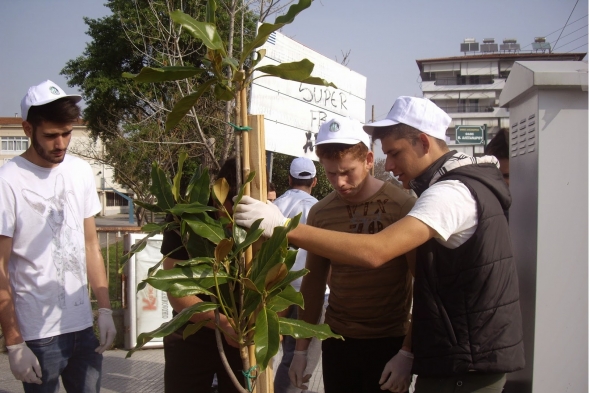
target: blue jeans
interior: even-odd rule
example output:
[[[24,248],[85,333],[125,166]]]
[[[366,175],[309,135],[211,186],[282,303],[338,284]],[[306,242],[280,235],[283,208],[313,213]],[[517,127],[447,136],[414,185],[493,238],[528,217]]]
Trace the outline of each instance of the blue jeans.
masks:
[[[100,391],[100,384],[103,355],[95,352],[100,343],[94,334],[92,326],[84,330],[36,340],[30,340],[26,342],[28,346],[38,359],[42,370],[42,384],[23,383],[25,393],[57,393],[59,389],[59,380],[60,374],[66,391],[74,393],[96,393]]]

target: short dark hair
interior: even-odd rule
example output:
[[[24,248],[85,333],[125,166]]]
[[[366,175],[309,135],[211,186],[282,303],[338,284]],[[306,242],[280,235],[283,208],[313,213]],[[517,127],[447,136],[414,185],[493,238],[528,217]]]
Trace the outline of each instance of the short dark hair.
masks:
[[[237,187],[236,164],[236,158],[233,156],[228,158],[222,166],[217,174],[216,179],[225,178],[230,188],[228,194],[227,199],[231,199],[237,195],[238,191]]]
[[[81,111],[75,101],[68,97],[65,97],[44,105],[30,107],[28,112],[26,121],[30,123],[35,130],[41,123],[45,121],[59,124],[74,123],[79,119]]]
[[[409,141],[413,146],[418,142],[420,134],[424,134],[425,133],[413,127],[403,123],[399,123],[393,126],[383,127],[375,127],[373,134],[373,139],[376,140],[378,139],[381,140],[387,137],[391,137],[395,139],[405,139]],[[438,146],[443,149],[448,149],[446,141],[436,138],[434,138]]]
[[[291,185],[292,187],[297,186],[311,187],[315,178],[316,177],[309,179],[298,179],[289,174],[289,176],[291,180]]]
[[[486,155],[492,155],[499,159],[505,159],[509,158],[509,149],[510,151],[509,142],[509,132],[508,128],[501,128],[497,134],[492,139],[486,147],[484,151]]]

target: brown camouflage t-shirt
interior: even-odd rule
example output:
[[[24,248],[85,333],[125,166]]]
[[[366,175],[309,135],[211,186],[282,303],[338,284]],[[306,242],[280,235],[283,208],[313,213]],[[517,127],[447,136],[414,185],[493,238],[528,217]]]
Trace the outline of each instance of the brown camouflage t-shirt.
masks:
[[[325,320],[332,330],[346,337],[365,339],[369,338],[396,337],[405,335],[408,328],[412,294],[412,278],[405,256],[401,256],[390,261],[378,268],[373,269],[344,265],[331,260],[330,292]],[[343,200],[337,193],[333,192],[312,207],[308,216],[307,224],[320,228],[342,232],[370,234],[378,232],[402,218],[409,212],[415,203],[415,199],[400,188],[386,182],[377,193],[362,203],[351,204]]]

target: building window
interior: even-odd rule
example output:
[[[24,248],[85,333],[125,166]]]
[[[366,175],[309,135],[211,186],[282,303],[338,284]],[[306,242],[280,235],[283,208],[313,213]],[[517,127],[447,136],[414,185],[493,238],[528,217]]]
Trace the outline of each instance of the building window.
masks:
[[[1,148],[3,152],[22,152],[27,150],[29,142],[27,137],[7,136],[9,137],[1,137]]]
[[[128,201],[120,195],[112,192],[106,192],[106,204],[108,207],[121,206],[128,206]]]

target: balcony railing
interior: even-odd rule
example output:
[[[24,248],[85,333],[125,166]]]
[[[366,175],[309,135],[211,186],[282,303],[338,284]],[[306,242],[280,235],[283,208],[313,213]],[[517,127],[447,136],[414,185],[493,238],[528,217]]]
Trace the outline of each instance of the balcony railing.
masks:
[[[433,75],[424,74],[422,77],[422,81],[434,81],[436,86],[442,86],[475,85],[482,85],[493,84],[495,76],[489,75],[481,75],[463,76],[447,77],[443,78],[437,77]]]
[[[480,113],[493,112],[495,107],[485,106],[471,106],[467,105],[461,106],[456,106],[458,105],[453,106],[437,105],[447,113]]]

